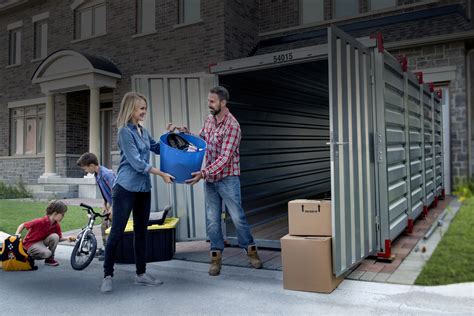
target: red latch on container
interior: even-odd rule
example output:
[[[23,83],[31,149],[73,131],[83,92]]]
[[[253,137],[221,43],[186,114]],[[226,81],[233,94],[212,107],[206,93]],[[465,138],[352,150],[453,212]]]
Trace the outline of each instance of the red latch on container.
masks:
[[[378,52],[383,53],[384,51],[383,36],[381,32],[377,32],[374,36],[374,34],[370,35],[371,40],[372,39],[376,39],[377,46],[378,48]]]
[[[440,89],[436,91],[436,93],[439,99],[442,99],[442,90]]]
[[[423,72],[419,71],[421,72],[415,72],[416,77],[417,75],[418,82],[419,84],[423,84],[424,83],[423,78]]]
[[[407,72],[408,67],[408,63],[407,58],[406,56],[400,56],[398,59],[401,65],[402,69],[403,72]]]
[[[430,92],[434,92],[434,83],[430,82],[431,83],[428,83],[429,90]]]

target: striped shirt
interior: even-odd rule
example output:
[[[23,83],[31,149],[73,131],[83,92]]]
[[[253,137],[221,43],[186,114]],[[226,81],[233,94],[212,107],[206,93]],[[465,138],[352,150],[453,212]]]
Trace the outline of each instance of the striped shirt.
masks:
[[[204,179],[208,182],[213,182],[221,180],[225,177],[234,175],[239,177],[240,173],[240,159],[239,148],[241,137],[241,131],[239,123],[229,111],[219,123],[213,115],[208,116],[199,134],[200,137],[206,141],[207,145],[205,163],[206,167],[202,171]]]

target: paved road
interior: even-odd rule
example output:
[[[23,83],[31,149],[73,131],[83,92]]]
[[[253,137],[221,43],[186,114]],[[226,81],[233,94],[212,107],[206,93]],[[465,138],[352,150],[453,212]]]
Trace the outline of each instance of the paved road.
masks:
[[[159,314],[180,315],[304,315],[312,314],[327,315],[388,315],[392,314],[415,315],[432,315],[441,314],[472,315],[474,311],[474,283],[435,287],[426,287],[386,284],[346,280],[331,295],[283,290],[282,285],[282,273],[278,271],[268,271],[225,266],[220,277],[208,277],[206,264],[173,260],[168,262],[148,264],[148,271],[164,281],[164,285],[157,287],[148,287],[136,286],[131,281],[134,275],[134,265],[118,265],[116,271],[114,293],[104,295],[99,292],[102,273],[102,264],[95,260],[85,271],[73,271],[69,264],[70,246],[59,246],[56,256],[61,265],[57,267],[45,267],[42,262],[38,262],[39,270],[26,272],[8,272],[0,271],[0,298],[2,302],[0,315],[12,315],[20,313],[27,315],[139,315]]]

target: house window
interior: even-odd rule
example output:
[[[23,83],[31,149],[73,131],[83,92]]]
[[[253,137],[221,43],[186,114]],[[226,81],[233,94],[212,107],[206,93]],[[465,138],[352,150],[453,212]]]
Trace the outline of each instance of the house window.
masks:
[[[180,12],[179,23],[184,24],[186,24],[200,21],[200,13],[201,1],[199,0],[180,0],[179,5]]]
[[[42,20],[34,23],[34,58],[37,59],[41,59],[46,57],[47,55],[47,45],[48,27],[47,20]]]
[[[11,121],[11,155],[34,155],[44,153],[45,116],[45,105],[37,105],[32,106],[10,109]]]
[[[21,63],[21,29],[19,28],[17,29],[13,29],[9,30],[9,55],[8,64],[11,65],[16,65]]]
[[[96,5],[81,6],[75,10],[75,39],[84,39],[95,36],[102,35],[106,33],[106,8],[105,3],[94,4]]]
[[[334,0],[334,17],[337,18],[352,16],[360,14],[359,13],[359,1],[353,0]]]
[[[136,34],[154,32],[155,30],[155,0],[136,0]]]
[[[301,23],[303,24],[321,21],[325,20],[324,19],[324,0],[300,0],[300,15]]]
[[[397,5],[397,1],[395,0],[370,0],[369,3],[369,10],[377,10],[391,7],[395,7]]]

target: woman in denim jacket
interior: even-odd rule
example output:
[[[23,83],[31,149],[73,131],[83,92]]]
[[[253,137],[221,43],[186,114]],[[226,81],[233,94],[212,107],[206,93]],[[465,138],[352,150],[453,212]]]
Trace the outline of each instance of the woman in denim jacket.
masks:
[[[114,209],[114,215],[112,221],[112,226],[106,247],[104,265],[104,277],[100,291],[104,293],[113,291],[113,271],[115,256],[118,243],[123,233],[132,210],[133,210],[134,236],[134,244],[136,271],[135,283],[143,285],[158,285],[163,283],[146,273],[146,239],[148,222],[150,213],[151,189],[150,173],[161,177],[165,183],[171,183],[174,177],[153,167],[150,163],[150,151],[159,154],[159,143],[155,141],[141,124],[147,112],[147,100],[143,95],[133,92],[128,92],[123,98],[117,120],[118,134],[118,143],[121,159],[112,193]]]

